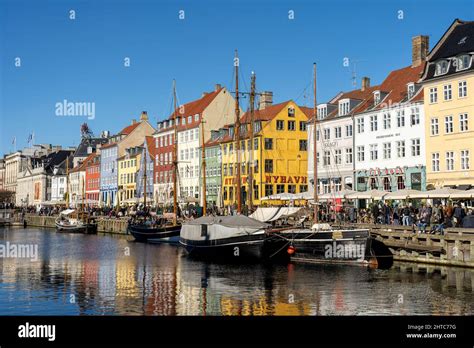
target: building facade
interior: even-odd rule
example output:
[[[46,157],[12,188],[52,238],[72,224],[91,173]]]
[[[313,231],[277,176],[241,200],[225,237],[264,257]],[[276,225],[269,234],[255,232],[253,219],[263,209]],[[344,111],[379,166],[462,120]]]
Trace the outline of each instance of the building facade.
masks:
[[[253,191],[253,204],[257,206],[262,204],[261,197],[282,193],[300,193],[308,191],[307,172],[307,136],[306,125],[312,109],[300,107],[290,100],[276,105],[271,105],[271,99],[261,98],[259,108],[254,115],[254,143],[252,147],[249,140],[250,114],[246,112],[241,119],[241,151],[240,155],[241,177],[241,197],[242,205],[247,205],[250,191]],[[221,140],[222,166],[222,198],[225,206],[235,206],[238,198],[237,194],[236,167],[239,163],[235,145],[234,126],[230,125],[223,130],[228,133]],[[253,190],[249,190],[248,177],[248,169],[251,164],[253,168]],[[252,160],[250,163],[250,151],[252,151]],[[282,203],[275,200],[274,204]]]
[[[446,186],[467,189],[474,185],[474,169],[470,160],[474,153],[474,125],[474,65],[473,61],[474,43],[474,23],[456,19],[432,50],[427,58],[427,62],[421,81],[424,90],[425,120],[425,125],[427,176],[427,183],[430,188],[437,188]]]
[[[317,153],[318,163],[317,167],[318,187],[318,194],[330,193],[339,191],[345,189],[354,189],[354,152],[353,148],[354,142],[354,113],[365,107],[367,99],[372,95],[372,93],[378,86],[370,87],[370,80],[366,77],[362,79],[362,88],[343,93],[340,93],[327,103],[319,104],[317,107],[318,114],[317,147]],[[308,150],[308,165],[309,191],[314,194],[314,124],[311,119],[307,126],[309,147]]]
[[[131,125],[126,127],[116,135],[109,138],[109,143],[101,146],[99,149],[101,158],[100,161],[100,201],[107,206],[116,206],[119,204],[118,195],[118,176],[117,159],[125,155],[126,148],[142,145],[146,136],[151,136],[155,131],[148,121],[148,116],[146,112],[142,112],[139,123],[134,119]]]
[[[86,165],[86,171],[85,178],[86,184],[85,191],[86,195],[86,199],[90,205],[96,205],[99,203],[100,185],[100,157],[97,153],[93,153],[91,158]]]
[[[118,159],[118,188],[119,202],[129,202],[131,203],[136,201],[136,191],[137,173],[138,173],[141,156],[142,149],[139,147],[132,148],[126,149],[126,154]]]
[[[173,202],[173,164],[174,132],[174,119],[170,119],[158,123],[158,127],[157,132],[153,135],[155,156],[154,161],[154,170],[155,174],[154,183],[154,196],[155,204],[160,205],[171,205]]]
[[[222,166],[222,158],[219,134],[219,130],[211,133],[211,139],[206,144],[205,148],[206,170],[206,199],[207,203],[218,207],[221,207],[223,203],[221,194],[222,184],[222,178],[221,174]]]

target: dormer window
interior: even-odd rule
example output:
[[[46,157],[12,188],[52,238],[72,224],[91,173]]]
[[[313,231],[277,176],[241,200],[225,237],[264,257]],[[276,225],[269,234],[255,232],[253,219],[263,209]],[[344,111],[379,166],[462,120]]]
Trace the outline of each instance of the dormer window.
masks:
[[[288,109],[288,117],[294,117],[295,115],[295,110],[294,106],[289,106]]]
[[[435,76],[443,75],[447,73],[449,68],[449,61],[445,59],[441,60],[436,63],[436,67]]]
[[[374,96],[374,105],[376,105],[380,103],[381,94],[380,91],[375,91],[373,92]]]
[[[408,99],[410,99],[414,96],[415,92],[415,85],[414,83],[410,83],[408,84],[407,85],[407,95]]]
[[[325,105],[323,105],[318,107],[318,119],[325,119],[323,118],[327,117],[327,106]]]
[[[343,100],[339,101],[339,110],[338,114],[339,116],[343,116],[349,114],[350,108],[350,104],[349,100],[345,99],[347,100]]]
[[[470,68],[471,62],[471,56],[467,54],[465,54],[458,56],[456,59],[456,71],[459,71],[464,70]]]
[[[182,125],[185,125],[186,123],[186,117],[182,117]]]
[[[192,116],[188,116],[188,124],[192,123]]]
[[[194,120],[197,121],[199,121],[199,114],[195,114],[194,116]]]

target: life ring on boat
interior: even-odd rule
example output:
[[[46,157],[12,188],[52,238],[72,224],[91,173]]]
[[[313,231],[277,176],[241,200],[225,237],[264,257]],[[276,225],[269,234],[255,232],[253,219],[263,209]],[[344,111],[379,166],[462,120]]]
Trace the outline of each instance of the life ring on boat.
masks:
[[[295,253],[296,249],[293,245],[290,245],[287,250],[287,252],[289,255],[293,255]]]

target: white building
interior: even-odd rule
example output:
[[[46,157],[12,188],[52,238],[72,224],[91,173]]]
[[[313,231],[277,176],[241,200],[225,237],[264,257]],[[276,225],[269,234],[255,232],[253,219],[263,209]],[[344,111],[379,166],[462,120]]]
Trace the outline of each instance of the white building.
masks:
[[[57,202],[64,201],[66,190],[67,176],[64,174],[56,174],[58,175],[53,175],[51,179],[51,201],[53,202]]]
[[[366,109],[355,115],[355,126],[354,130],[355,138],[355,165],[356,187],[358,191],[377,189],[388,191],[395,191],[403,188],[424,190],[426,183],[426,171],[424,125],[423,90],[417,82],[423,70],[424,62],[414,63],[413,65],[391,72],[379,87],[373,91],[373,95]]]
[[[355,112],[363,109],[372,92],[376,87],[370,87],[370,80],[363,77],[361,90],[359,89],[339,94],[327,103],[319,104],[317,108],[318,112],[317,152],[318,162],[317,172],[318,182],[318,193],[321,194],[339,191],[343,189],[354,189],[354,152],[353,147],[354,137],[354,124],[353,116]],[[314,131],[313,122],[308,123],[308,179],[311,184],[310,191],[313,192],[314,184]]]

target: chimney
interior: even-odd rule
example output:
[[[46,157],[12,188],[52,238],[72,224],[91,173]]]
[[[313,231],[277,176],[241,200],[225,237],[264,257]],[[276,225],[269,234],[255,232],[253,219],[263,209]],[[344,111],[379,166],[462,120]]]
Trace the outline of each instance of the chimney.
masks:
[[[137,120],[136,119],[132,119],[131,125],[133,125],[137,123]]]
[[[142,111],[142,113],[140,117],[140,121],[148,121],[148,118],[147,111]]]
[[[368,77],[364,77],[362,78],[361,87],[361,91],[365,91],[366,89],[370,87],[370,78]]]
[[[425,35],[419,35],[412,38],[412,67],[416,67],[422,64],[425,60],[428,54],[429,50],[429,37]]]
[[[201,98],[205,97],[208,93],[209,92],[203,92]]]
[[[215,91],[217,91],[221,89],[222,88],[221,84],[216,84],[215,87]]]
[[[260,95],[259,108],[261,110],[262,110],[269,106],[271,106],[273,102],[273,92],[269,91],[265,91]]]

